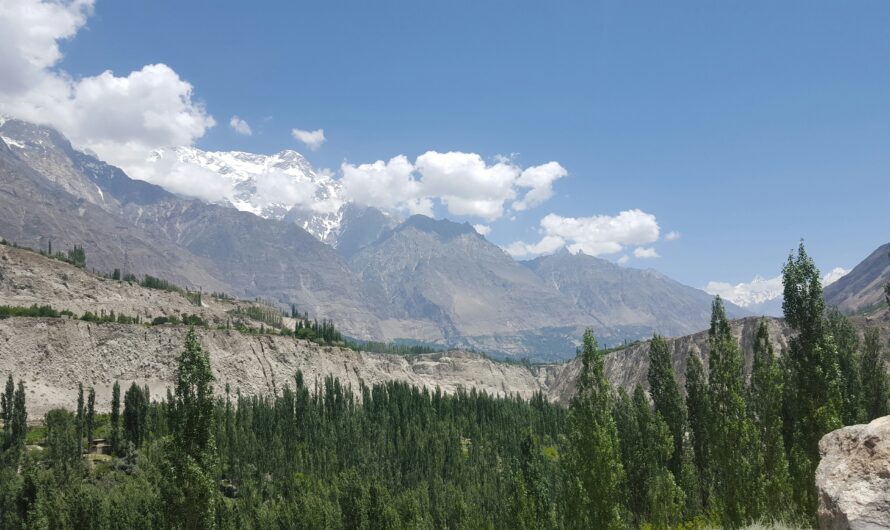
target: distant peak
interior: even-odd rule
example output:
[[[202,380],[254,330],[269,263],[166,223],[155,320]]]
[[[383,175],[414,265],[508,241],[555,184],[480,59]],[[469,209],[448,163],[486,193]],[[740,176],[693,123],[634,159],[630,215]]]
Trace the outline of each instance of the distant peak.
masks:
[[[408,228],[414,228],[421,231],[435,234],[447,240],[466,234],[471,234],[480,237],[474,228],[468,223],[459,223],[444,219],[439,220],[423,215],[417,214],[410,217],[395,230],[399,231]]]

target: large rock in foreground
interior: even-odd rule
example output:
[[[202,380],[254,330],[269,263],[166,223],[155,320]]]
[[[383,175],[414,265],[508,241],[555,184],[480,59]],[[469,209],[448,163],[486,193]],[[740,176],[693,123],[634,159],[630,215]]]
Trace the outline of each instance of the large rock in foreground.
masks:
[[[865,425],[848,426],[829,433],[822,438],[819,445],[821,460],[816,473],[816,481],[820,502],[818,516],[820,528],[824,530],[874,530],[890,528],[890,416],[885,416]]]

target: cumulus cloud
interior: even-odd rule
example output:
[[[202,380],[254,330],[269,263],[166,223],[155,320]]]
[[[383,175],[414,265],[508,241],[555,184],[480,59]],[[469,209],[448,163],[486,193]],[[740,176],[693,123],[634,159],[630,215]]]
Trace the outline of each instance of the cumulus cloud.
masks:
[[[240,118],[235,114],[230,120],[229,125],[236,133],[247,136],[252,136],[252,130],[248,122]]]
[[[660,257],[656,250],[651,247],[636,247],[633,252],[634,257],[641,259],[649,259],[656,258]]]
[[[515,257],[535,256],[552,253],[561,248],[565,245],[566,241],[558,236],[549,235],[544,237],[537,243],[531,244],[519,241],[512,243],[505,248],[506,252]]]
[[[423,196],[420,183],[415,179],[413,164],[403,155],[398,155],[387,162],[379,161],[368,164],[353,165],[344,162],[341,166],[341,183],[348,198],[356,202],[388,210],[400,211],[415,214],[432,215],[433,206],[431,201]]]
[[[617,261],[618,265],[623,265],[627,263],[630,258],[627,254],[623,254]]]
[[[312,151],[318,150],[326,140],[323,128],[312,131],[295,128],[291,130],[292,138],[306,145]]]
[[[74,37],[92,12],[93,0],[49,2],[38,0],[5,0],[0,11],[0,108],[6,113],[27,120],[54,126],[69,138],[76,147],[96,153],[99,157],[128,171],[138,178],[150,179],[152,175],[139,171],[151,151],[165,145],[189,145],[215,124],[201,103],[193,99],[193,86],[164,64],[147,65],[125,76],[118,76],[110,71],[77,79],[55,68],[62,56],[58,42]]]
[[[552,197],[553,193],[552,186],[553,182],[560,178],[567,176],[567,170],[556,162],[549,162],[542,165],[529,168],[524,170],[516,181],[517,185],[524,188],[530,188],[523,198],[513,203],[512,208],[517,211],[522,211],[539,205]]]
[[[483,236],[487,236],[491,231],[491,227],[487,225],[481,224],[474,224],[473,227],[477,233],[478,233]]]
[[[704,289],[708,294],[719,295],[723,298],[743,307],[761,303],[779,298],[783,295],[783,286],[781,274],[771,278],[765,278],[758,275],[752,281],[732,284],[726,282],[710,281]],[[836,267],[822,277],[823,287],[835,282],[850,271],[841,267]]]
[[[681,235],[679,232],[675,231],[669,231],[665,236],[665,240],[670,241],[672,241],[680,239]]]
[[[540,221],[540,226],[543,237],[541,242],[533,245],[517,242],[507,247],[508,251],[515,256],[546,253],[557,248],[549,249],[558,240],[562,240],[573,253],[581,252],[594,256],[613,254],[623,251],[627,245],[645,245],[658,241],[660,229],[655,216],[637,209],[623,211],[615,216],[602,215],[577,218],[549,214]],[[546,239],[551,245],[541,245]]]
[[[350,200],[385,209],[415,212],[419,210],[431,211],[435,200],[439,202],[453,215],[476,217],[489,222],[503,217],[508,206],[517,211],[537,206],[552,196],[552,183],[568,173],[556,161],[523,169],[502,156],[489,164],[477,153],[428,151],[418,156],[412,164],[403,154],[386,162],[381,160],[373,163],[357,165],[344,163],[341,167],[345,192]]]

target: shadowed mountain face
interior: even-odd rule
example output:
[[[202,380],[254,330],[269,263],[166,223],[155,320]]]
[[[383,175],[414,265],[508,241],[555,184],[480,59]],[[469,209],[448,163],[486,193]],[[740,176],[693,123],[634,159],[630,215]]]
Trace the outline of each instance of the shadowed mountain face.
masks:
[[[836,306],[844,312],[853,313],[857,312],[868,313],[878,310],[883,307],[884,297],[884,286],[890,279],[890,242],[878,248],[865,259],[844,276],[824,289],[826,302]]]
[[[495,354],[550,359],[571,357],[584,327],[592,327],[603,344],[612,345],[653,334],[679,335],[707,328],[711,296],[679,284],[653,271],[626,269],[593,257],[563,253],[520,264],[467,225],[415,215],[401,223],[376,209],[347,204],[340,212],[336,249],[312,236],[293,219],[268,219],[229,207],[182,198],[151,184],[130,179],[124,172],[74,148],[56,131],[13,119],[0,126],[0,237],[45,250],[52,239],[56,251],[83,244],[90,268],[156,275],[184,286],[291,303],[315,317],[332,319],[347,335],[362,339],[419,341],[473,347]],[[730,306],[731,316],[744,314]]]
[[[180,198],[146,182],[132,180],[120,170],[72,149],[68,141],[53,130],[10,119],[0,129],[4,145],[0,150],[0,232],[6,239],[44,250],[52,238],[58,251],[76,244],[85,246],[89,266],[105,272],[117,268],[138,274],[152,274],[186,286],[227,292],[246,297],[261,297],[294,304],[316,317],[334,319],[346,333],[364,338],[382,339],[376,319],[370,312],[354,275],[335,251],[294,224],[262,218],[230,208]]]
[[[642,338],[650,336],[653,332],[669,336],[685,335],[707,328],[710,320],[712,296],[702,291],[679,283],[653,270],[642,270],[622,267],[605,260],[579,253],[574,255],[564,250],[554,254],[521,263],[535,273],[549,286],[565,295],[573,304],[619,336],[626,338]],[[747,312],[727,302],[727,309],[731,318],[746,316]]]

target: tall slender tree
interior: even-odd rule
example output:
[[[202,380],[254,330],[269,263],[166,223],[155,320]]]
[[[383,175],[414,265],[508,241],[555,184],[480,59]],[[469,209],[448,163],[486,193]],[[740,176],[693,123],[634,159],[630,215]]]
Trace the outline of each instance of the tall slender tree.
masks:
[[[687,430],[687,412],[680,387],[676,379],[672,366],[672,360],[669,346],[665,338],[655,335],[650,343],[650,360],[648,376],[649,389],[656,413],[660,415],[670,430],[673,444],[668,467],[678,481],[681,474],[684,438]]]
[[[841,374],[837,359],[837,348],[830,334],[825,332],[824,301],[819,271],[801,243],[796,254],[791,254],[783,269],[783,310],[786,322],[797,334],[790,339],[787,351],[783,358],[785,373],[784,427],[786,446],[790,447],[789,462],[796,502],[801,512],[811,514],[815,513],[817,505],[816,491],[814,487],[815,471],[819,458],[818,443],[822,436],[842,425],[843,400],[841,393]]]
[[[112,394],[110,420],[110,443],[112,452],[118,454],[123,450],[122,446],[120,418],[120,386],[118,381],[115,381],[112,388]]]
[[[89,448],[93,441],[93,435],[95,431],[95,388],[89,387],[86,412],[85,429],[86,433],[87,447]]]
[[[83,386],[82,383],[78,383],[78,396],[75,417],[75,437],[78,447],[82,449],[82,441],[85,435],[85,410]]]
[[[781,369],[775,357],[766,319],[762,319],[759,325],[754,343],[752,372],[749,390],[749,410],[759,434],[759,450],[763,456],[760,468],[756,471],[757,479],[763,486],[761,504],[764,508],[764,512],[772,517],[778,517],[788,512],[791,501],[791,485],[782,431],[782,404],[783,394]]]
[[[711,465],[710,455],[709,416],[709,404],[707,383],[702,362],[696,355],[690,354],[688,358],[685,376],[686,380],[687,406],[690,429],[692,437],[692,444],[693,459],[697,472],[701,489],[700,499],[703,507],[708,507],[710,500],[711,483],[710,478]]]
[[[598,528],[606,530],[624,528],[626,520],[624,498],[625,476],[620,457],[617,430],[611,411],[611,397],[609,384],[605,375],[603,353],[598,348],[592,332],[589,328],[584,335],[582,348],[579,354],[582,366],[577,381],[576,395],[571,402],[568,421],[569,427],[565,457],[566,501],[566,524],[572,528]]]
[[[164,490],[168,520],[173,527],[193,529],[214,528],[217,497],[216,487],[213,481],[215,464],[213,377],[208,356],[203,350],[193,328],[186,334],[185,347],[178,361],[173,402],[168,404],[170,412],[171,437],[165,447],[167,486]]]
[[[708,389],[710,412],[709,418],[710,454],[712,458],[714,489],[725,527],[736,527],[747,521],[758,517],[760,513],[756,501],[761,497],[756,490],[760,485],[756,480],[755,470],[759,467],[759,454],[756,443],[756,432],[747,414],[744,392],[743,360],[739,346],[732,334],[722,301],[718,295],[713,303],[711,327],[709,333],[709,366]]]
[[[6,383],[5,390],[1,396],[0,394],[0,421],[2,421],[2,426],[5,432],[9,430],[13,413],[13,409],[15,389],[15,384],[12,376],[10,373]]]

